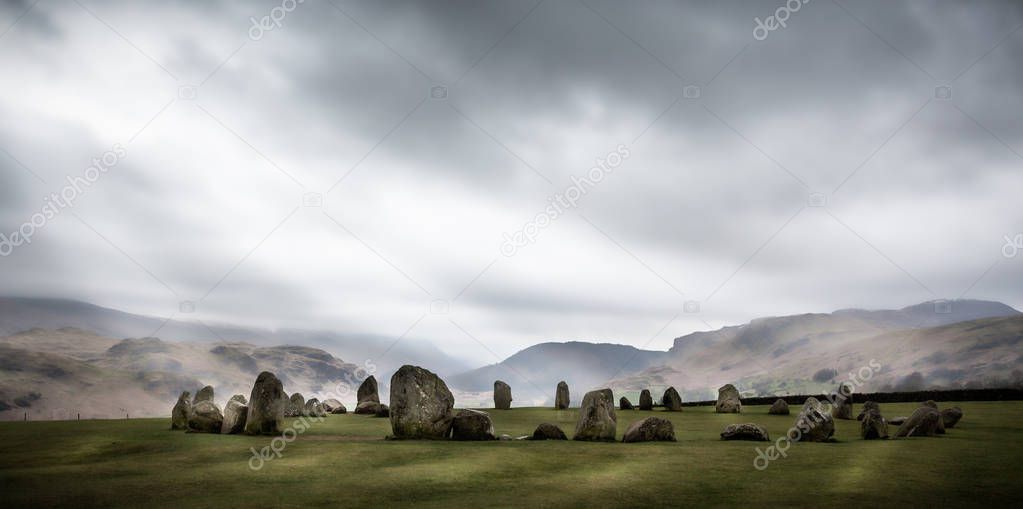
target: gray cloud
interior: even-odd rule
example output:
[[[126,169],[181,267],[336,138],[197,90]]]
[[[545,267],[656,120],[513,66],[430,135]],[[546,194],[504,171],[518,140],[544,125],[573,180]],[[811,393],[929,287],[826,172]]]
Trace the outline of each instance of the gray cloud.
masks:
[[[100,234],[66,214],[46,226],[35,243],[0,261],[6,293],[77,297],[132,311],[167,316],[184,299],[198,300],[222,279],[199,309],[213,320],[400,335],[437,300],[456,300],[449,315],[424,319],[412,335],[474,360],[493,360],[451,320],[503,355],[543,339],[602,339],[661,348],[682,333],[772,315],[843,308],[900,306],[932,298],[967,296],[1023,304],[1018,285],[1019,259],[999,259],[1002,237],[1023,230],[1019,207],[1022,100],[1020,94],[1023,9],[1015,1],[943,5],[811,1],[763,41],[753,40],[753,18],[770,16],[782,2],[652,3],[640,7],[607,1],[381,3],[308,0],[257,41],[247,40],[250,18],[266,16],[280,2],[83,4],[132,44],[76,5],[40,2],[0,40],[0,62],[17,72],[0,76],[1,148],[46,179],[45,185],[1,152],[0,231],[8,233],[30,217],[45,196],[115,143],[126,144],[129,156],[84,195],[73,210]],[[500,256],[502,235],[518,230],[618,144],[628,145],[633,155],[513,258]],[[0,31],[10,25],[30,4],[15,2],[0,7]],[[651,340],[687,299],[703,301],[700,314],[684,314]],[[327,213],[298,206],[307,192],[325,193]],[[805,207],[812,191],[826,194],[829,208]],[[178,98],[179,86],[201,85],[196,101]],[[937,86],[951,86],[952,101],[934,98]],[[429,98],[434,85],[447,86],[447,99]],[[685,85],[700,86],[699,99],[682,96]]]

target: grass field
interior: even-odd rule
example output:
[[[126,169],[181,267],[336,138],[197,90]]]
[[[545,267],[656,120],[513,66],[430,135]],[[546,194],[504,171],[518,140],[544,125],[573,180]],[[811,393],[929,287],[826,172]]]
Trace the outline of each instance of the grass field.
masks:
[[[678,443],[611,443],[500,441],[480,443],[383,440],[389,432],[389,420],[351,414],[334,416],[312,426],[257,472],[249,468],[250,448],[269,446],[271,437],[207,435],[168,431],[169,419],[0,423],[0,507],[333,507],[397,506],[448,507],[455,505],[549,507],[677,507],[682,506],[911,507],[1010,506],[1023,499],[1023,402],[958,403],[966,417],[944,437],[877,441],[860,440],[857,421],[837,421],[836,443],[799,443],[761,472],[752,467],[756,449],[770,444],[719,441],[718,433],[731,422],[755,422],[767,427],[773,439],[783,436],[796,416],[768,416],[766,406],[745,407],[743,415],[717,415],[711,407],[686,407],[682,413],[619,411],[618,439],[630,422],[649,415],[665,416],[674,422]],[[529,435],[539,422],[555,422],[571,436],[576,411],[518,407],[509,411],[491,411],[498,434]],[[908,415],[916,404],[882,404],[885,416]]]

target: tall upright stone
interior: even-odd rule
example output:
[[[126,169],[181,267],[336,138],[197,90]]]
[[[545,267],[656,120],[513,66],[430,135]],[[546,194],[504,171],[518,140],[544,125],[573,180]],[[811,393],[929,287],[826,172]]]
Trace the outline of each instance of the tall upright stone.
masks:
[[[642,389],[639,400],[639,410],[652,410],[653,406],[653,402],[651,394],[648,389]]]
[[[837,389],[832,408],[832,416],[837,419],[849,420],[853,420],[853,385],[847,382],[842,382]]]
[[[390,379],[390,421],[394,438],[419,439],[445,439],[449,434],[454,416],[453,410],[454,398],[444,381],[430,371],[417,366],[403,365]]]
[[[588,392],[584,397],[579,410],[578,419],[573,440],[588,441],[614,441],[616,437],[617,425],[617,419],[614,407],[613,395],[611,389],[603,389]]]
[[[305,400],[302,394],[296,392],[290,396],[288,405],[285,411],[285,417],[297,417],[305,415]]]
[[[378,393],[378,385],[375,376],[371,375],[365,379],[357,390],[357,403],[368,401],[379,403],[380,401]]]
[[[284,419],[284,409],[286,402],[285,395],[281,381],[272,373],[265,371],[259,374],[250,393],[248,409],[245,426],[245,433],[253,435],[263,434],[268,435],[280,434]]]
[[[508,384],[500,380],[494,382],[493,400],[494,398],[495,409],[507,410],[511,408],[512,397],[511,388]]]
[[[187,429],[188,416],[192,407],[190,400],[191,394],[187,391],[183,391],[179,397],[172,410],[172,417],[171,430],[183,430]]]
[[[741,413],[742,406],[739,391],[731,384],[726,384],[720,388],[715,408],[716,413]]]
[[[682,401],[680,395],[674,387],[669,387],[662,397],[662,403],[667,411],[682,411]]]
[[[224,408],[222,425],[221,430],[221,434],[237,434],[244,431],[248,410],[244,395],[235,395],[228,402]]]
[[[555,408],[560,410],[569,408],[570,403],[570,398],[569,387],[565,381],[560,381],[557,386],[555,400]]]
[[[813,397],[808,397],[801,410],[793,427],[799,432],[795,441],[816,442],[824,442],[830,440],[835,431],[835,426],[830,410],[818,400]]]

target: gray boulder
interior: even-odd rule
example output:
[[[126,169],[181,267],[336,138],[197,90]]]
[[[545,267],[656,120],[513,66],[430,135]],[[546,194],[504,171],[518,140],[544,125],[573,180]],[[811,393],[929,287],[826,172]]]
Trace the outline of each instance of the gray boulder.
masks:
[[[669,387],[662,396],[662,403],[667,411],[682,411],[682,401],[680,396],[674,387]]]
[[[220,432],[223,434],[238,434],[244,432],[248,411],[248,407],[246,404],[244,396],[240,395],[234,395],[224,407],[223,416],[223,420]]]
[[[880,414],[880,407],[878,403],[871,401],[866,401],[856,419],[862,421],[868,412],[875,410]]]
[[[937,434],[946,434],[944,419],[939,418],[935,432]],[[939,412],[940,416],[940,410],[937,404],[934,400],[928,400],[921,404],[925,407],[931,408]]]
[[[453,412],[454,398],[444,381],[435,374],[419,366],[403,365],[392,377],[390,383],[390,421],[394,438],[425,439],[443,439],[448,437],[454,415]]]
[[[193,432],[220,434],[223,424],[224,416],[220,408],[213,401],[203,400],[193,405],[188,420],[188,431]]]
[[[361,403],[365,401],[371,401],[379,403],[380,401],[378,393],[378,387],[377,382],[374,376],[372,375],[366,378],[357,390],[357,403]]]
[[[774,402],[770,408],[768,413],[774,415],[789,415],[790,413],[789,407],[787,403],[784,399],[779,398]]]
[[[455,440],[468,441],[483,441],[496,440],[493,424],[489,414],[485,412],[468,409],[457,411],[452,421],[451,432],[451,438]]]
[[[190,394],[188,391],[182,392],[172,410],[172,417],[171,430],[186,430],[188,426],[188,417],[191,409]]]
[[[245,424],[245,433],[253,435],[263,434],[268,435],[275,435],[280,433],[284,418],[284,409],[286,402],[285,395],[281,381],[272,373],[265,371],[259,374],[255,382],[249,398],[248,412]]]
[[[339,400],[331,398],[326,400],[322,402],[323,409],[330,414],[343,414],[347,413],[347,409]]]
[[[729,424],[720,434],[721,440],[763,441],[770,441],[768,432],[765,428],[753,423],[742,423],[740,424]]]
[[[506,410],[511,408],[512,397],[511,388],[507,383],[498,380],[494,382],[493,400],[494,398],[495,409]]]
[[[563,431],[556,425],[548,423],[542,423],[535,430],[531,438],[533,440],[567,440],[567,437]]]
[[[893,425],[897,426],[902,425],[907,419],[908,421],[908,417],[904,416],[899,416],[889,419],[887,419],[887,423]]]
[[[560,410],[569,408],[570,400],[569,387],[565,381],[560,381],[557,386],[555,400],[555,408]]]
[[[299,393],[295,393],[290,396],[288,405],[285,411],[285,417],[297,417],[306,415],[305,406],[306,406],[304,397]]]
[[[676,441],[672,422],[666,419],[658,417],[648,417],[641,420],[631,423],[624,433],[622,441],[626,443],[658,441]]]
[[[590,441],[614,441],[616,437],[617,425],[617,420],[615,412],[612,392],[609,388],[586,393],[580,407],[573,440]]]
[[[862,415],[861,424],[861,437],[868,440],[873,439],[887,439],[889,436],[887,423],[881,414],[879,409],[871,408]]]
[[[317,398],[310,398],[305,404],[303,414],[304,416],[321,418],[326,417],[326,412],[322,405]]]
[[[964,415],[960,407],[951,407],[945,409],[940,412],[945,429],[949,429],[954,428],[955,426]]]
[[[386,418],[390,417],[390,410],[388,405],[380,403],[377,407],[376,413],[374,415],[375,417]]]
[[[829,441],[834,434],[835,430],[835,426],[833,418],[829,409],[814,397],[809,397],[805,402],[798,416],[794,426],[799,433],[796,441],[811,442],[822,442]]]
[[[214,387],[207,385],[199,390],[196,394],[192,402],[193,406],[202,401],[214,401]]]
[[[650,391],[647,389],[641,391],[639,402],[639,410],[652,410],[653,406],[653,402]]]
[[[715,408],[716,413],[741,413],[742,406],[739,391],[731,384],[726,384],[720,388]]]
[[[619,410],[633,410],[634,408],[630,401],[626,397],[622,396],[619,401]]]
[[[936,435],[941,416],[937,410],[928,406],[923,406],[916,409],[899,427],[894,436],[895,438],[899,438],[917,436],[925,436],[930,437]]]

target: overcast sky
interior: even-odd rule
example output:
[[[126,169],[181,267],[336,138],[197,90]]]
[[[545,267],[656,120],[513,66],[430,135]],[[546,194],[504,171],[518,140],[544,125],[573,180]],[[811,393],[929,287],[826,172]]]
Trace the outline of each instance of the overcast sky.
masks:
[[[0,263],[2,294],[75,298],[136,313],[255,325],[324,328],[431,341],[454,355],[486,364],[540,341],[579,339],[666,349],[680,335],[766,316],[862,307],[900,307],[932,299],[985,298],[1023,307],[1023,256],[1003,257],[1005,239],[1023,231],[1023,5],[1018,2],[808,2],[782,25],[754,36],[755,20],[773,16],[784,2],[642,2],[642,6],[609,0],[518,2],[284,2],[254,2],[124,2],[25,0],[0,3],[0,233],[9,237],[98,157],[121,146],[124,156]],[[501,253],[502,240],[530,223],[602,158],[623,150],[629,155],[511,257]],[[196,302],[194,316],[181,312],[181,301]],[[280,24],[252,26],[272,14]]]

